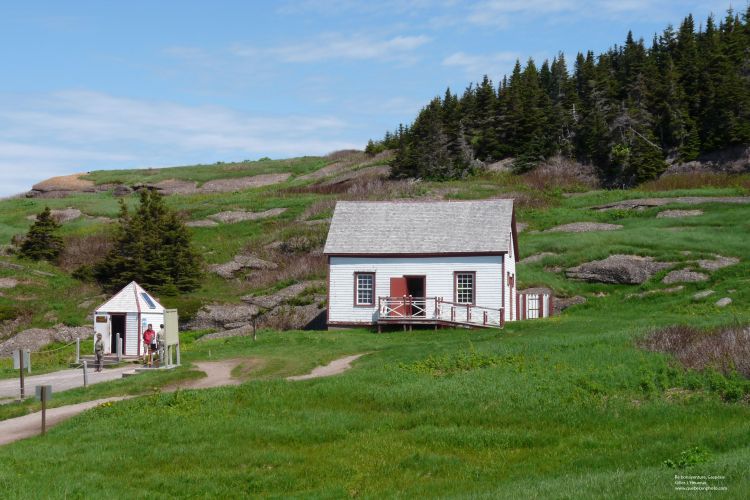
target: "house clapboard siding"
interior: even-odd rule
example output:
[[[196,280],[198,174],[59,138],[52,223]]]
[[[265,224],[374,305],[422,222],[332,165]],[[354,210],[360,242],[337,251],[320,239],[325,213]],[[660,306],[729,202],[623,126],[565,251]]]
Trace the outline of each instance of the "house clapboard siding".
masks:
[[[390,278],[406,276],[425,276],[425,297],[441,297],[448,301],[454,301],[454,273],[461,271],[476,272],[476,300],[475,305],[485,307],[496,307],[502,300],[503,255],[488,256],[418,257],[352,257],[334,256],[330,257],[330,281],[337,284],[330,289],[329,306],[329,324],[353,323],[371,324],[377,320],[377,296],[389,296]],[[375,272],[375,292],[376,300],[373,306],[354,306],[355,276],[359,272]]]

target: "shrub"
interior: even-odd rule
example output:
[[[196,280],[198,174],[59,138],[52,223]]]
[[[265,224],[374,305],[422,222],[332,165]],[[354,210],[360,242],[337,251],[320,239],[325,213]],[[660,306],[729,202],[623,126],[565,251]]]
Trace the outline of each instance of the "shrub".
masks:
[[[111,236],[104,233],[98,233],[94,234],[67,236],[64,241],[64,248],[57,260],[58,265],[63,269],[69,272],[72,271],[78,272],[82,267],[88,267],[90,271],[86,272],[93,272],[93,267],[104,259],[105,256],[111,251],[113,244]]]
[[[52,260],[56,259],[63,249],[63,239],[57,234],[61,226],[52,218],[50,207],[45,207],[43,211],[37,215],[36,220],[29,230],[20,248],[20,256],[35,260]]]
[[[568,191],[573,190],[577,191],[595,189],[600,186],[594,168],[588,165],[584,165],[564,156],[556,156],[546,160],[535,168],[520,176],[524,183],[535,190],[560,189]]]
[[[700,447],[696,447],[682,451],[677,459],[668,459],[663,462],[668,468],[677,468],[682,469],[694,465],[704,463],[709,460],[710,454],[708,451]]]
[[[654,331],[638,342],[639,347],[652,351],[668,353],[673,355],[686,367],[697,370],[715,369],[725,375],[732,375],[737,372],[746,377],[750,377],[750,327],[735,326],[703,331],[693,327],[682,325],[674,325]]]

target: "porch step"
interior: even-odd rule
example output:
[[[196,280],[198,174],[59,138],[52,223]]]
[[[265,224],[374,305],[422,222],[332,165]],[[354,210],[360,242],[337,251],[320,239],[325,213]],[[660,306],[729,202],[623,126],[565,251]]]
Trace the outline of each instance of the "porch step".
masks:
[[[127,378],[139,374],[137,373],[140,373],[135,370],[130,370],[132,371],[123,372],[122,374],[122,378]]]

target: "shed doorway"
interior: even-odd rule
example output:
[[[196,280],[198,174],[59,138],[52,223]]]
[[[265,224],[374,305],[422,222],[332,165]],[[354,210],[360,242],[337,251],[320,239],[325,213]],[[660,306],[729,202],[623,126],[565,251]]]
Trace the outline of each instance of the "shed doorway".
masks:
[[[109,317],[111,318],[110,337],[110,345],[111,353],[117,353],[117,341],[118,337],[123,339],[123,355],[125,351],[125,347],[124,343],[126,328],[126,314],[113,314]]]
[[[426,296],[426,276],[422,275],[418,276],[404,276],[408,293],[408,295],[417,300],[412,310],[412,314],[415,316],[425,316],[426,310],[426,303],[422,302]]]

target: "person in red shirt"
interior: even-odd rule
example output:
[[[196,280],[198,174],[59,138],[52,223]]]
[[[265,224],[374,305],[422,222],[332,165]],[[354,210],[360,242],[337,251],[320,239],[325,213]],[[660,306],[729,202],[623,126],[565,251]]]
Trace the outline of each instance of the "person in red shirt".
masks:
[[[151,324],[148,324],[148,328],[143,332],[143,342],[144,348],[147,353],[147,363],[145,363],[148,367],[152,367],[152,360],[153,354],[156,349],[156,334]]]

